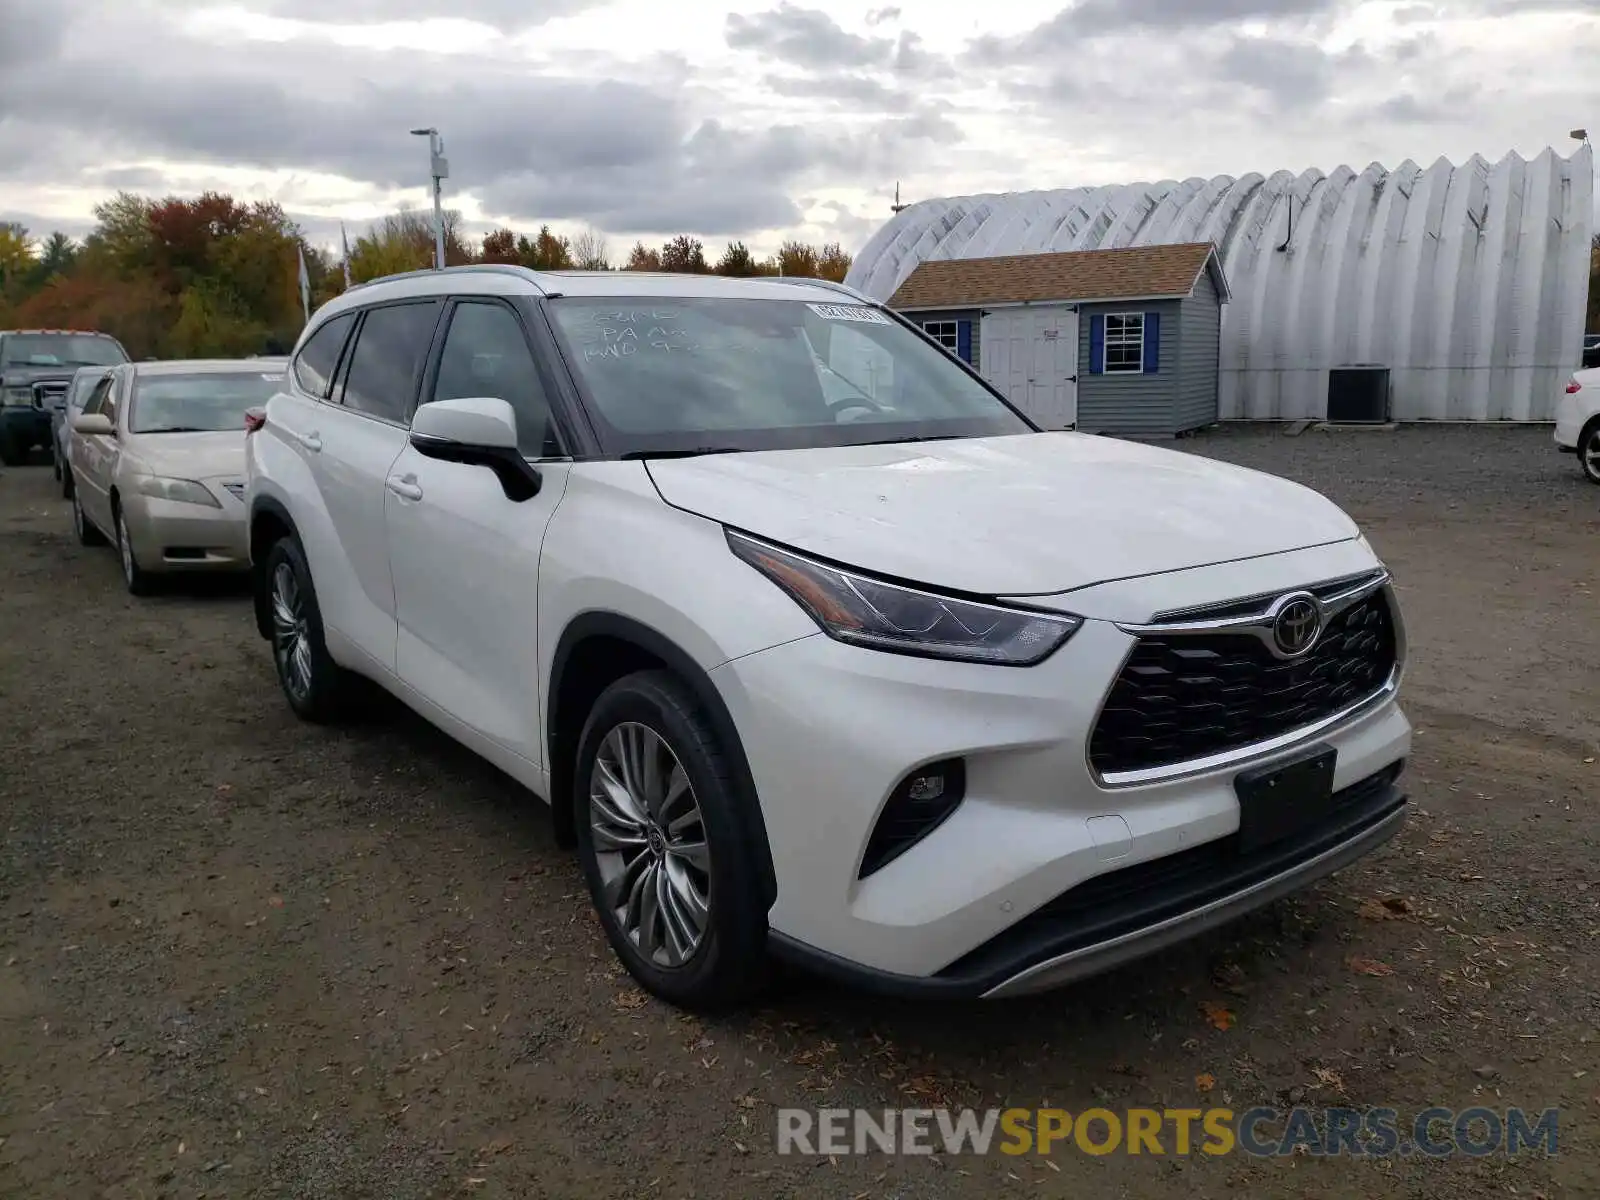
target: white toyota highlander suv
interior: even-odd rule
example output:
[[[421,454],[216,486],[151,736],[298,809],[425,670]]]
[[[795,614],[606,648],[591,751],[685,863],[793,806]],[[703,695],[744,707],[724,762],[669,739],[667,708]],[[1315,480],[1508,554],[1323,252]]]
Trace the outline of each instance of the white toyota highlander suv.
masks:
[[[1166,947],[1344,866],[1391,837],[1405,819],[1399,777],[1411,730],[1396,701],[1406,645],[1388,573],[1347,515],[1320,495],[1279,478],[1164,449],[1068,432],[1040,432],[965,365],[892,312],[842,286],[812,280],[552,272],[482,265],[391,277],[352,289],[317,312],[297,343],[285,387],[249,419],[247,492],[257,620],[290,705],[311,721],[336,718],[354,675],[374,681],[549,802],[562,842],[575,845],[609,942],[641,985],[684,1007],[726,1005],[749,997],[773,957],[881,991],[995,998],[1039,990]]]

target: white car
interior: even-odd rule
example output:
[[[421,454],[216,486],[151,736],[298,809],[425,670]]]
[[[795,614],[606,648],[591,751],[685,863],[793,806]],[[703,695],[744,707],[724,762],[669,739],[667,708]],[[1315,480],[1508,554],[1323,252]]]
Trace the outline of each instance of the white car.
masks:
[[[1558,448],[1564,452],[1576,454],[1581,469],[1590,482],[1600,484],[1600,367],[1574,373],[1558,403],[1554,439]]]
[[[294,349],[287,386],[252,418],[246,458],[257,619],[291,706],[312,721],[335,718],[351,675],[375,681],[550,802],[558,835],[575,845],[610,944],[643,987],[681,1006],[714,1007],[750,997],[771,955],[885,992],[992,998],[1039,990],[1168,946],[1351,863],[1397,832],[1406,810],[1397,782],[1412,734],[1397,701],[1406,641],[1388,573],[1349,517],[1322,496],[1286,480],[1186,454],[1095,436],[1038,431],[966,366],[893,313],[843,286],[810,280],[555,272],[481,265],[393,277],[351,289],[316,313]]]

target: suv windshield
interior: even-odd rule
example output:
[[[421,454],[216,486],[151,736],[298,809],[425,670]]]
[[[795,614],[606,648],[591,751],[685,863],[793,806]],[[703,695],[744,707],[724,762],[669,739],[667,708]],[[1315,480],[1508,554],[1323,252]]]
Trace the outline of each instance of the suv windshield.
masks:
[[[872,306],[820,304],[788,299],[700,298],[646,299],[565,297],[547,304],[566,354],[609,441],[625,454],[793,448],[1028,433],[1033,427],[937,347]]]
[[[128,361],[118,342],[109,337],[77,333],[11,334],[3,339],[3,361],[0,367],[39,366],[43,367],[115,365]]]
[[[135,433],[232,431],[244,429],[247,409],[264,405],[282,385],[285,372],[269,370],[194,373],[142,376],[136,382],[129,418],[129,431]]]

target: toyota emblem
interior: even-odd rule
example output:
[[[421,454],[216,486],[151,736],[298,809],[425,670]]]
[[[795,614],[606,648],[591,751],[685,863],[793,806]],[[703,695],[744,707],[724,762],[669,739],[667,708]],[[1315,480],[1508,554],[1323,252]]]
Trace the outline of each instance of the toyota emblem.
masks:
[[[1287,657],[1296,657],[1309,651],[1316,641],[1321,631],[1322,618],[1320,610],[1313,598],[1292,598],[1280,608],[1273,622],[1272,631],[1274,641],[1279,651]]]

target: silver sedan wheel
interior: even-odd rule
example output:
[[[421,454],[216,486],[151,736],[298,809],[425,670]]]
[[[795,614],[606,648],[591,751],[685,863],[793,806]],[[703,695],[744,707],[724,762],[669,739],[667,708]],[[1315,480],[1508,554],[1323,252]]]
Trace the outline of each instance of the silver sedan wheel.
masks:
[[[647,959],[662,967],[680,967],[692,957],[705,937],[710,911],[710,860],[702,814],[684,768],[667,742],[649,726],[628,721],[613,728],[605,737],[596,756],[589,787],[589,810],[593,844],[602,881],[604,899],[622,931]]]
[[[116,516],[118,543],[124,575],[130,586],[134,583],[136,574],[136,566],[125,522],[119,511]]]
[[[273,647],[278,668],[285,685],[297,700],[304,700],[310,693],[312,671],[310,642],[304,603],[293,569],[284,561],[275,566],[272,584],[271,603]]]

